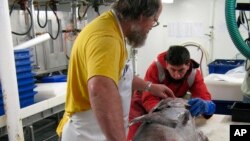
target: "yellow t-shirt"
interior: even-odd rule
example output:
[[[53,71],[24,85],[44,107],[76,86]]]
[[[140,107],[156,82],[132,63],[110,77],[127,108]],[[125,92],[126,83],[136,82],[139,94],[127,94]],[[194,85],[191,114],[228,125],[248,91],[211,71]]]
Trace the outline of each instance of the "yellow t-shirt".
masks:
[[[70,59],[68,71],[67,92],[65,107],[65,115],[62,120],[58,127],[57,131],[59,135],[61,135],[61,131],[67,119],[66,115],[72,115],[73,113],[87,110],[91,109],[87,87],[87,83],[88,79],[96,75],[105,76],[111,78],[118,86],[118,82],[121,76],[121,73],[126,61],[128,55],[126,49],[122,34],[119,28],[119,26],[114,16],[111,11],[109,11],[104,13],[95,19],[83,29],[76,39],[72,49]]]

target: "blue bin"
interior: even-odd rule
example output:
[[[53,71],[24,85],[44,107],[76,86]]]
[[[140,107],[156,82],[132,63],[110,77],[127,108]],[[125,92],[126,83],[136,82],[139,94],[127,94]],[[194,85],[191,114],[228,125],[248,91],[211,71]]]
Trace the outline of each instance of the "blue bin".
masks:
[[[220,74],[224,74],[228,71],[235,68],[240,66],[244,64],[245,60],[230,60],[222,59],[218,59],[214,61],[209,64],[208,63],[209,70],[209,74],[214,73]]]

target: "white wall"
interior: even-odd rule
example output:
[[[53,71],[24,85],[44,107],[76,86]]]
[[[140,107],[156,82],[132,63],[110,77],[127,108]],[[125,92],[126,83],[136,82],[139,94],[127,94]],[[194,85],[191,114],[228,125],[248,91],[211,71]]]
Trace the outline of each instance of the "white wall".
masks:
[[[160,25],[150,31],[146,44],[142,48],[138,49],[137,60],[137,68],[136,72],[139,76],[144,77],[146,69],[150,64],[156,57],[158,53],[167,50],[170,45],[178,44],[182,44],[186,42],[194,42],[200,44],[209,54],[209,59],[207,63],[204,59],[202,64],[202,68],[205,76],[208,72],[207,64],[215,59],[230,59],[235,58],[235,55],[239,52],[232,42],[226,27],[225,15],[224,10],[225,0],[175,0],[173,4],[164,4],[163,10],[161,15],[159,19]],[[200,57],[201,53],[195,50],[191,50],[191,55],[195,60]],[[213,32],[213,38],[207,36]],[[163,27],[163,25],[167,25],[167,27]],[[215,28],[210,28],[212,26]]]
[[[207,64],[208,64],[216,59],[235,59],[237,54],[237,58],[244,59],[244,57],[237,49],[234,45],[231,39],[227,30],[225,16],[225,0],[175,0],[173,4],[163,4],[163,10],[159,19],[160,25],[152,29],[149,34],[146,42],[144,46],[137,50],[138,52],[135,57],[136,57],[136,74],[140,76],[140,77],[144,77],[146,71],[151,62],[155,60],[157,55],[162,52],[167,50],[170,45],[180,45],[187,42],[193,42],[201,46],[208,55],[208,58],[203,57],[202,66],[203,75],[206,76],[208,73],[208,69]],[[188,48],[191,53],[192,58],[199,62],[201,57],[201,51],[197,51],[197,48],[192,48]],[[88,12],[88,21],[90,21],[98,15],[94,11],[91,7]],[[106,10],[110,7],[106,6],[100,7],[100,13]],[[244,34],[244,29],[240,28],[240,32]],[[129,46],[127,50],[130,50]]]

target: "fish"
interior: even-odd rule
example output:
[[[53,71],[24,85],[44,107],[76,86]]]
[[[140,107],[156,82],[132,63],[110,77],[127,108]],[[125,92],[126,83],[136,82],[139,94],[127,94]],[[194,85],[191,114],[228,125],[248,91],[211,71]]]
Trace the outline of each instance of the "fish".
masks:
[[[208,141],[208,137],[201,131],[197,130],[195,126],[195,122],[189,111],[190,105],[187,104],[187,100],[186,100],[182,98],[165,98],[167,99],[163,99],[148,113],[139,117],[137,117],[130,121],[129,126],[130,126],[136,123],[141,122],[142,123],[138,129],[132,141]]]

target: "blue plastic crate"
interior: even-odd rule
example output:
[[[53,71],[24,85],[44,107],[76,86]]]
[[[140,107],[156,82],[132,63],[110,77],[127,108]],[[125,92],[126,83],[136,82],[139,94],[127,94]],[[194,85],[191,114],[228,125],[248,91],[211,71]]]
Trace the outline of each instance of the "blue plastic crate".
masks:
[[[35,103],[34,100],[34,95],[38,92],[36,91],[31,91],[33,92],[29,92],[22,96],[19,95],[20,107],[23,108],[31,105]],[[0,116],[4,115],[5,113],[3,104],[3,100],[4,99],[0,98]]]
[[[26,59],[18,60],[15,60],[15,65],[17,66],[30,65],[34,62],[30,60],[30,58]]]
[[[18,81],[24,79],[30,78],[34,78],[35,74],[36,73],[30,72],[25,72],[21,73],[17,73],[17,77]]]
[[[31,105],[34,104],[34,96],[31,96],[27,98],[20,101],[20,107],[23,108]]]
[[[220,74],[224,74],[228,71],[235,68],[240,66],[244,64],[245,60],[232,60],[220,59],[216,59],[216,60],[212,62],[209,65],[208,63],[209,70],[209,74],[214,73]]]
[[[30,60],[32,56],[33,55],[18,54],[20,55],[15,55],[15,61],[20,60]]]
[[[20,73],[28,72],[32,72],[32,68],[31,65],[25,65],[23,66],[17,66],[16,69],[17,75]]]
[[[29,54],[30,53],[30,49],[28,48],[24,49],[22,49],[16,50],[13,52],[16,54],[23,54],[28,53]]]
[[[3,98],[4,97],[0,96],[0,106],[3,105]]]
[[[3,105],[0,105],[0,116],[4,115],[4,109]]]
[[[37,91],[28,91],[22,95],[19,95],[19,99],[22,100],[35,95],[36,93],[37,95]]]
[[[14,55],[16,60],[22,59],[26,59],[31,57],[30,49],[22,49],[20,50],[16,50],[14,51]]]
[[[18,80],[18,87],[21,88],[19,87],[24,87],[28,85],[28,86],[36,84],[35,83],[35,79],[32,78],[34,77],[29,77],[31,78],[22,79]]]
[[[20,103],[20,107],[23,108],[30,105],[34,104],[34,97],[36,93],[37,95],[37,91],[30,91],[32,92],[27,92],[27,93],[23,95],[19,95]]]
[[[29,79],[25,79],[22,81],[18,81],[18,92],[21,93],[28,91],[30,91],[37,87],[35,84],[35,79],[31,78]],[[0,96],[2,96],[2,90],[0,87]]]
[[[0,106],[3,106],[3,100],[4,99],[0,98]]]
[[[18,86],[19,94],[20,95],[22,95],[28,92],[30,92],[34,90],[34,88],[38,87],[37,86],[33,84],[34,85],[30,85],[19,87]]]
[[[0,85],[0,100],[2,97],[2,93],[1,82]]]
[[[37,95],[37,91],[32,91],[34,90],[30,91],[27,91],[21,95],[19,95],[19,98],[20,102],[25,99],[33,96],[33,98],[36,93]],[[1,96],[0,101],[0,105],[3,105],[3,100]]]

